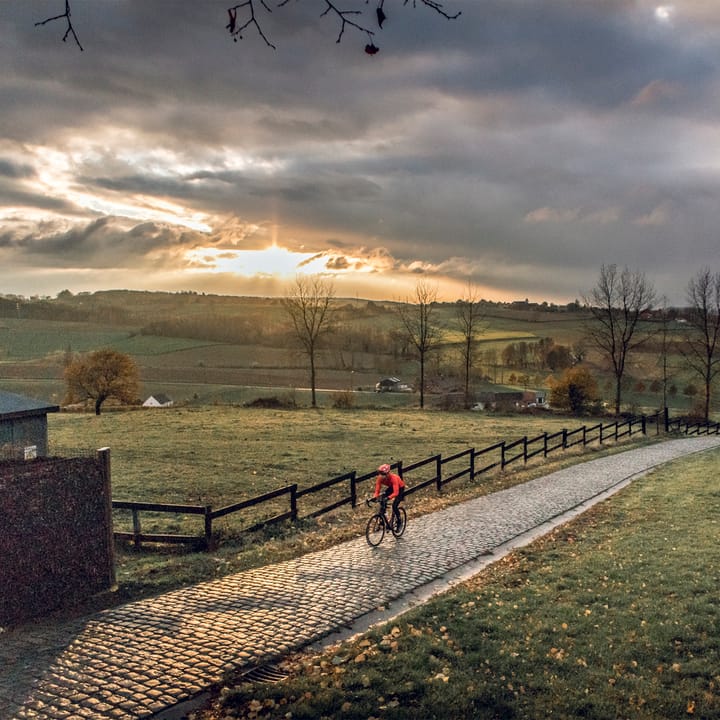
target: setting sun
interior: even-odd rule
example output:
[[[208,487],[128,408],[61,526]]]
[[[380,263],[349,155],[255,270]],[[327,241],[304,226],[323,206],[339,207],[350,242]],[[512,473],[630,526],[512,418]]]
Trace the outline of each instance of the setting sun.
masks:
[[[266,276],[283,277],[296,274],[302,266],[304,272],[317,272],[323,270],[323,267],[312,268],[312,259],[315,253],[294,252],[278,246],[274,245],[262,250],[234,250],[211,248],[198,248],[188,251],[186,257],[193,269],[204,272],[231,273],[244,276]],[[317,264],[322,265],[322,259]]]

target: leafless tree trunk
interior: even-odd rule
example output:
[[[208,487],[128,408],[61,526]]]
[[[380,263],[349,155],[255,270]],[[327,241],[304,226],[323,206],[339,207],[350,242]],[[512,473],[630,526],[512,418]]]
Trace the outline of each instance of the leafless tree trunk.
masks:
[[[425,367],[429,352],[438,346],[441,340],[442,332],[434,320],[437,298],[437,288],[430,287],[427,282],[422,280],[417,283],[414,296],[398,306],[398,312],[404,332],[410,345],[416,349],[420,368],[420,407],[424,409],[425,377]]]
[[[484,316],[477,287],[469,283],[464,296],[458,302],[456,306],[456,321],[462,336],[461,355],[463,361],[464,383],[464,401],[467,408],[470,404],[470,382],[471,372],[474,365],[478,336],[484,332],[487,326],[484,320]]]
[[[311,403],[313,407],[317,407],[316,396],[316,362],[318,347],[321,336],[330,329],[331,319],[331,302],[334,296],[334,288],[333,283],[318,276],[298,276],[290,291],[283,299],[283,305],[289,315],[297,337],[309,360],[310,370]]]
[[[662,303],[662,308],[660,317],[661,321],[660,340],[660,355],[659,362],[662,374],[662,409],[668,408],[668,389],[670,378],[670,369],[669,364],[670,352],[673,344],[670,338],[670,330],[669,326],[670,320],[670,313],[667,306],[667,298],[663,296]]]
[[[689,304],[688,320],[691,330],[687,341],[681,345],[681,351],[689,367],[702,378],[704,386],[704,419],[709,419],[713,380],[720,371],[720,348],[718,344],[720,337],[720,272],[713,273],[706,267],[695,275],[688,284],[687,297]]]
[[[648,339],[647,334],[638,332],[638,326],[643,314],[651,310],[655,299],[654,289],[643,273],[625,268],[619,272],[615,264],[602,266],[597,284],[584,300],[593,318],[593,322],[588,324],[587,331],[591,340],[600,351],[610,360],[615,378],[615,413],[619,415],[621,402],[621,387],[627,364],[628,355]]]

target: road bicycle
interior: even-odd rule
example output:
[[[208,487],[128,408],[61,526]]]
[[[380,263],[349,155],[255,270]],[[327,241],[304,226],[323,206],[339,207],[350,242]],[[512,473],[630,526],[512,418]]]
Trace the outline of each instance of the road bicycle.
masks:
[[[367,541],[370,546],[375,547],[381,543],[387,531],[391,532],[394,537],[398,538],[402,536],[407,526],[407,514],[404,506],[398,506],[396,515],[390,511],[391,517],[388,517],[388,498],[384,496],[376,498],[366,498],[366,504],[368,507],[372,503],[379,503],[378,511],[370,517],[366,526],[365,536]]]

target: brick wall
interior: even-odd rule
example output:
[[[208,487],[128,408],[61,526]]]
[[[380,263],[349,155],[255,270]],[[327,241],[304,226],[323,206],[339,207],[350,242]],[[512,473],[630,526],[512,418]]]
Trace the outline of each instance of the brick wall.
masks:
[[[74,602],[111,587],[114,582],[114,558],[113,554],[109,462],[109,451],[102,451],[94,458],[44,459],[0,462],[0,626],[18,623]]]

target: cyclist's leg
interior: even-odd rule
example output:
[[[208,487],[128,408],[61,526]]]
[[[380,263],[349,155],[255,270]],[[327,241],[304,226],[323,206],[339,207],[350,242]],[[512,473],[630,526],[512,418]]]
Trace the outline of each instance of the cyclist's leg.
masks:
[[[404,499],[405,491],[404,493],[404,488],[400,488],[399,493],[397,497],[393,499],[392,508],[392,514],[395,519],[399,517],[398,509],[399,505]]]

